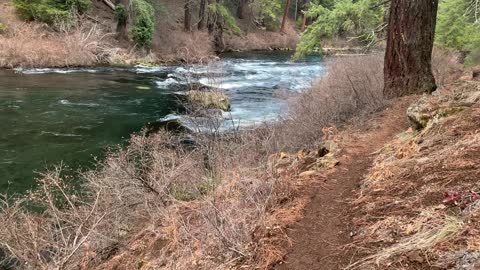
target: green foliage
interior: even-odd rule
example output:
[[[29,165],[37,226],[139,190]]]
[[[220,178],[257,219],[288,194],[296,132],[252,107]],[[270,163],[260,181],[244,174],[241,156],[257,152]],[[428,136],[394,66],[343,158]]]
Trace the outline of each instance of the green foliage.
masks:
[[[250,6],[251,6],[254,11],[256,15],[256,20],[260,21],[264,25],[265,25],[268,31],[275,31],[279,27],[279,23],[278,18],[281,14],[283,9],[283,0],[257,0],[252,2]]]
[[[59,24],[67,24],[71,23],[76,13],[84,13],[91,7],[91,0],[13,0],[13,2],[17,12],[23,20],[35,20],[44,22],[52,25]]]
[[[5,33],[7,28],[6,27],[3,23],[0,23],[0,34],[1,34]]]
[[[128,19],[128,13],[126,8],[123,4],[119,4],[117,5],[116,5],[114,13],[115,13],[115,17],[118,22],[118,23],[122,24],[126,24]]]
[[[208,6],[208,7],[210,11],[218,16],[222,17],[225,23],[226,30],[230,32],[231,33],[238,35],[242,34],[242,31],[237,24],[235,19],[228,9],[222,4],[220,3],[213,3]]]
[[[167,9],[164,4],[159,1],[155,0],[145,0],[150,4],[151,4],[154,9],[155,13],[155,16],[163,15],[166,14],[167,10]]]
[[[477,21],[475,17],[475,8],[479,8],[472,5],[475,3],[471,0],[445,0],[440,3],[437,22],[436,35],[436,43],[439,45],[465,51],[478,50],[480,47],[480,21]]]
[[[312,24],[307,27],[300,40],[294,58],[298,59],[313,51],[320,49],[322,40],[338,36],[352,35],[356,38],[365,43],[370,43],[376,39],[375,29],[381,25],[383,20],[383,10],[382,5],[378,5],[379,0],[360,0],[356,1],[350,0],[338,0],[334,4],[331,8],[331,1],[322,1],[326,5],[312,3],[305,15],[311,18],[316,18]]]
[[[131,38],[139,45],[143,47],[146,47],[150,45],[152,41],[155,25],[155,12],[153,6],[149,3],[144,0],[132,0],[133,8],[134,18],[132,27],[130,31]]]

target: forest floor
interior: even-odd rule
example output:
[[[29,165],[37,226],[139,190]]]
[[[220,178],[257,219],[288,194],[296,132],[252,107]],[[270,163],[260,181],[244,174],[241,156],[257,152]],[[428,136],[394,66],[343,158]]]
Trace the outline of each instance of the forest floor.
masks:
[[[283,270],[322,269],[480,269],[479,247],[480,187],[478,183],[480,176],[480,82],[472,80],[462,80],[446,86],[431,96],[406,98],[394,101],[381,115],[370,120],[361,128],[348,128],[335,136],[342,150],[338,158],[340,163],[334,172],[327,177],[323,187],[307,190],[312,200],[305,208],[303,219],[288,229],[293,243],[284,260],[275,267]],[[415,128],[409,127],[409,121]]]

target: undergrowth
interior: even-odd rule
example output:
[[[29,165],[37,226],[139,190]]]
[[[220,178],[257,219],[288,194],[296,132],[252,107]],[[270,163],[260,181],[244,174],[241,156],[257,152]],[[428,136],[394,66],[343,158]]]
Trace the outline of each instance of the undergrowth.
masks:
[[[151,44],[155,28],[155,11],[152,5],[148,2],[144,0],[132,0],[133,12],[134,16],[133,23],[130,33],[132,40],[139,45],[143,47],[147,47]]]
[[[51,0],[13,0],[13,2],[17,12],[22,19],[30,21],[34,20],[44,22],[56,26],[68,24],[72,24],[76,14],[85,12],[91,7],[91,0],[65,0],[61,1]]]

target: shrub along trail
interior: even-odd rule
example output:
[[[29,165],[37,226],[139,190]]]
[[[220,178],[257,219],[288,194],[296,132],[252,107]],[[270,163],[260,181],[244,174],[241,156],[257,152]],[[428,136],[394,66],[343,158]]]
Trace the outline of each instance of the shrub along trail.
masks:
[[[351,226],[353,215],[349,201],[356,199],[355,191],[370,168],[374,157],[374,153],[380,149],[388,142],[392,140],[396,134],[407,129],[408,123],[405,112],[415,97],[408,97],[393,101],[386,109],[360,127],[357,125],[353,125],[335,135],[333,140],[337,142],[341,149],[338,155],[339,164],[334,172],[327,177],[323,186],[308,190],[311,202],[306,206],[303,219],[291,228],[288,233],[292,240],[293,244],[283,263],[277,265],[276,269],[294,270],[333,269],[341,269],[356,259],[353,249],[347,248],[355,234],[355,229]]]

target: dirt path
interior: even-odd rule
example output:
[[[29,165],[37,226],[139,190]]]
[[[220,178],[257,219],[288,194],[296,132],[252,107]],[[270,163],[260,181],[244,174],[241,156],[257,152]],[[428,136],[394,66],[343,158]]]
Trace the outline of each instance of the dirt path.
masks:
[[[371,120],[360,130],[348,130],[340,134],[341,138],[340,147],[343,149],[339,156],[340,164],[334,173],[329,176],[324,187],[316,189],[310,191],[311,201],[306,207],[303,219],[289,230],[289,235],[294,243],[285,259],[285,262],[277,266],[276,269],[283,270],[310,270],[319,269],[326,270],[340,269],[354,260],[354,251],[344,247],[350,242],[350,235],[356,231],[350,226],[353,215],[349,210],[348,201],[355,198],[355,191],[371,165],[374,152],[380,149],[398,133],[408,128],[408,124],[405,115],[406,109],[411,102],[413,98],[398,100],[378,116]]]

